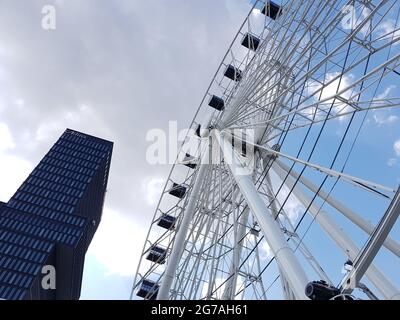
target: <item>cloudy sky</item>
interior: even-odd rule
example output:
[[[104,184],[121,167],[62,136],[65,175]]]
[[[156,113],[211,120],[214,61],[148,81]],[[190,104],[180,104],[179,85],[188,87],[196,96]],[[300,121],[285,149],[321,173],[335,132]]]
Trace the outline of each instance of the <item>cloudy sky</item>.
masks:
[[[198,1],[166,0],[145,1],[141,0],[45,0],[0,0],[0,201],[7,201],[64,130],[68,127],[114,141],[115,145],[107,199],[102,223],[87,254],[82,294],[83,299],[128,298],[133,275],[160,189],[169,171],[169,166],[150,166],[146,161],[145,154],[148,143],[145,138],[148,130],[155,128],[167,129],[169,120],[177,120],[181,128],[188,126],[210,80],[234,35],[248,12],[250,5],[246,0],[202,0],[200,6]],[[42,29],[42,9],[44,5],[54,5],[56,9],[56,30]]]
[[[103,220],[87,254],[81,299],[127,299],[149,224],[161,189],[170,169],[168,165],[151,166],[146,160],[146,135],[149,130],[159,128],[167,131],[169,120],[176,120],[180,128],[187,127],[222,57],[250,8],[250,0],[150,0],[0,0],[0,201],[7,201],[35,166],[67,127],[98,136],[115,142],[109,185]],[[366,123],[373,134],[362,138],[365,150],[354,163],[353,170],[360,163],[368,163],[370,151],[378,156],[382,170],[373,172],[373,180],[386,182],[390,185],[398,185],[400,181],[400,112],[381,112],[371,113]],[[56,7],[56,30],[42,29],[42,7],[51,4]],[[394,81],[379,93],[383,97],[399,94],[397,85]],[[388,141],[384,148],[372,149],[372,141],[379,145],[380,141]],[[332,133],[344,128],[339,120],[333,124]],[[386,27],[393,28],[388,19]]]

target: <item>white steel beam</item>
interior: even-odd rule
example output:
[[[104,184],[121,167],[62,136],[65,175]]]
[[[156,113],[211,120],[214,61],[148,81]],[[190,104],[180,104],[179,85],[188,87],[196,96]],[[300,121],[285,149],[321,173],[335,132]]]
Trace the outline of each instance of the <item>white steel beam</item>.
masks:
[[[280,269],[279,268],[281,284],[284,297],[285,297],[285,300],[295,300],[295,297],[291,289],[290,288],[288,281],[286,280],[284,275]]]
[[[353,262],[361,250],[356,245],[333,220],[331,220],[326,212],[318,207],[314,202],[312,204],[310,197],[298,187],[294,187],[294,179],[289,176],[286,180],[285,184],[289,189],[293,189],[293,193],[295,196],[306,208],[310,205],[308,212],[311,214],[326,233]],[[382,294],[387,299],[395,299],[400,297],[400,291],[371,263],[366,273],[367,277]],[[280,179],[284,180],[287,174],[283,169],[274,163],[272,167],[273,171],[277,174]]]
[[[313,269],[317,272],[320,277],[328,283],[332,283],[328,277],[325,272],[310,252],[294,230],[295,229],[283,209],[282,213],[285,217],[289,225],[292,232],[291,240],[295,243],[299,250],[307,260],[310,264]],[[275,196],[272,189],[272,183],[269,171],[266,174],[266,179],[268,184],[267,189],[267,193],[271,201],[271,208],[274,218],[277,219],[279,214],[278,207],[279,201]],[[287,300],[293,300],[293,295],[290,290],[286,292],[289,286],[286,280],[282,275],[282,273],[280,270],[281,277],[281,281],[285,294],[290,294],[287,296]],[[286,232],[289,233],[288,229]]]
[[[200,192],[201,187],[204,181],[204,177],[207,170],[208,165],[199,163],[199,168],[193,188],[188,195],[189,199],[182,218],[181,222],[177,231],[171,253],[168,259],[167,265],[165,270],[157,297],[157,300],[168,300],[170,291],[176,272],[179,262],[183,252],[187,233],[191,220],[192,222]]]
[[[238,268],[240,265],[240,259],[243,247],[244,238],[246,234],[246,227],[248,220],[250,208],[246,207],[241,216],[239,220],[239,225],[236,237],[235,244],[233,251],[233,259],[229,274],[229,278],[226,284],[225,289],[223,295],[223,300],[233,300],[235,296],[237,282],[238,272]]]
[[[271,202],[270,203],[272,214],[275,220],[278,219],[279,211],[277,205],[277,201],[278,201],[275,197],[272,191],[272,183],[269,172],[266,173],[267,190],[267,194]],[[295,297],[291,289],[289,284],[284,275],[283,271],[279,268],[280,277],[283,294],[284,294],[285,300],[295,300]],[[260,152],[257,153],[261,156]]]
[[[237,174],[244,171],[241,163],[231,145],[226,138],[215,134],[218,141],[224,154],[226,163],[227,163],[237,184],[260,227],[262,232],[272,251],[279,267],[282,271],[297,299],[301,299],[308,300],[305,294],[305,290],[308,280],[306,275],[300,264],[294,254],[293,250],[289,246],[283,233],[277,222],[272,216],[254,185],[253,180],[250,174]]]
[[[297,158],[280,152],[272,149],[271,148],[253,143],[250,141],[244,141],[247,144],[251,145],[267,152],[274,155],[283,157],[295,162],[302,164],[317,171],[321,172],[333,177],[341,178],[347,182],[355,186],[363,188],[368,191],[372,188],[373,190],[380,189],[380,190],[395,194],[397,190],[380,184],[369,181],[340,172],[306,161]],[[242,140],[241,137],[235,136],[235,139]]]
[[[358,287],[359,282],[379,251],[384,241],[396,222],[400,214],[400,188],[386,212],[366,245],[361,253],[354,262],[354,266],[344,280],[343,285],[344,292],[347,293],[351,292],[354,288]],[[400,295],[395,298],[400,299]]]
[[[318,190],[319,188],[309,180],[302,175],[300,177],[299,173],[294,170],[290,170],[288,166],[278,159],[274,162],[279,165],[283,170],[290,173],[291,176],[298,180],[306,187],[313,192],[316,193],[318,192],[318,196],[319,196],[330,205],[341,213],[352,222],[360,228],[365,232],[370,235],[374,232],[375,226],[371,223],[367,221],[360,216],[349,208],[344,205],[340,202],[335,199],[322,189]],[[390,237],[385,239],[383,244],[385,247],[397,256],[400,257],[400,244],[394,240]]]

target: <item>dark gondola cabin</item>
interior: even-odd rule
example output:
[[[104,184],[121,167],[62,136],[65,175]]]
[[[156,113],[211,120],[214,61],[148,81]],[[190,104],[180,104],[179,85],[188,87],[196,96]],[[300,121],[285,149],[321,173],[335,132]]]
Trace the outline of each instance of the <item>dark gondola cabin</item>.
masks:
[[[231,65],[228,65],[225,71],[224,76],[234,81],[240,81],[242,77],[242,71],[239,69]]]
[[[210,106],[215,109],[219,111],[222,111],[224,108],[224,100],[221,98],[214,95],[210,98],[209,105]]]
[[[137,291],[137,296],[141,297],[147,300],[155,300],[157,296],[159,288],[159,285],[152,281],[147,280],[143,280],[140,288],[138,292]]]
[[[166,250],[158,246],[152,246],[149,251],[148,255],[147,255],[146,259],[150,261],[155,262],[159,264],[163,264],[165,263],[166,255]]]
[[[175,228],[175,226],[176,218],[173,216],[165,214],[164,213],[158,222],[157,225],[165,229],[166,229],[170,230]]]
[[[243,46],[253,51],[256,51],[258,48],[260,43],[260,39],[255,36],[248,33],[244,36],[244,37],[241,43],[242,45]]]
[[[274,20],[276,20],[281,14],[282,13],[281,8],[280,6],[272,1],[268,1],[265,5],[262,10],[262,13]]]
[[[186,187],[182,185],[176,184],[178,183],[173,183],[173,187],[172,188],[169,192],[169,194],[181,199],[185,196],[186,192]]]

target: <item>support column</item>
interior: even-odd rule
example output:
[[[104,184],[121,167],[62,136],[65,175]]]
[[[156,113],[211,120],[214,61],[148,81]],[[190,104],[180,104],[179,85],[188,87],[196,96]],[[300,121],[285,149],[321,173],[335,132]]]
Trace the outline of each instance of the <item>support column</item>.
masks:
[[[272,182],[268,171],[266,174],[266,180],[268,184],[267,190],[267,194],[271,200],[271,205],[270,205],[272,213],[272,217],[273,216],[275,220],[279,218],[278,215],[279,215],[278,210],[277,204],[277,200],[271,190],[272,186]],[[295,300],[294,294],[293,293],[290,288],[289,284],[284,275],[284,274],[280,268],[279,270],[281,283],[283,294],[284,292],[285,300]]]
[[[244,170],[235,152],[233,152],[231,144],[226,139],[216,134],[216,137],[221,147],[228,165],[250,209],[260,226],[264,236],[274,254],[276,260],[297,299],[301,299],[308,300],[305,294],[305,290],[308,280],[306,275],[300,264],[295,256],[293,251],[289,246],[283,233],[280,227],[268,210],[266,205],[262,199],[254,185],[251,175],[241,175],[237,173]]]
[[[248,206],[243,212],[240,218],[239,222],[239,226],[236,238],[240,240],[235,243],[235,245],[232,264],[230,268],[229,276],[229,280],[228,280],[224,291],[223,298],[225,300],[233,300],[235,294],[237,282],[238,272],[238,268],[240,264],[240,259],[242,251],[244,238],[246,234],[246,226],[248,221],[249,211]]]
[[[187,205],[183,213],[183,217],[176,234],[171,254],[169,255],[167,265],[165,270],[157,297],[157,300],[168,300],[170,291],[176,272],[179,262],[183,252],[187,233],[191,221],[192,221],[195,211],[201,188],[208,165],[199,163],[199,168],[193,188],[189,193],[188,197],[189,197]]]
[[[284,294],[285,300],[295,300],[295,297],[291,289],[290,288],[288,281],[286,280],[284,275],[280,269],[280,278],[281,282],[282,290]]]

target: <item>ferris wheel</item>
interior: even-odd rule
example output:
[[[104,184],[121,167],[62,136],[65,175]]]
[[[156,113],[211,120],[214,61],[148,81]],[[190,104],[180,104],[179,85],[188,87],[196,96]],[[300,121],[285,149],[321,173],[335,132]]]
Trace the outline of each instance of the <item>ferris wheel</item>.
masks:
[[[393,144],[383,133],[396,120],[400,99],[399,90],[395,85],[400,80],[400,4],[396,1],[341,1],[297,0],[278,3],[270,1],[256,1],[224,57],[194,117],[188,136],[191,146],[183,145],[166,183],[149,230],[133,285],[131,298],[158,299],[366,299],[400,299],[399,280],[400,261],[399,227],[396,221],[400,211],[397,171],[386,166],[382,154]]]

